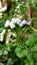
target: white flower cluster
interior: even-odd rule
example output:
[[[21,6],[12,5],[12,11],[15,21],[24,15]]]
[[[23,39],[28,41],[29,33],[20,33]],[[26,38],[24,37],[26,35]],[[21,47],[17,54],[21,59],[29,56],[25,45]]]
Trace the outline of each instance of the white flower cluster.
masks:
[[[6,27],[10,26],[11,29],[15,28],[15,23],[19,25],[21,21],[19,18],[12,18],[11,21],[9,20],[6,21],[5,26]]]
[[[23,27],[25,25],[31,25],[33,23],[29,22],[25,21],[27,20],[23,20],[23,21],[18,18],[12,18],[11,21],[9,20],[6,21],[5,26],[5,27],[9,27],[9,25],[11,29],[13,29],[17,26],[14,25],[17,24],[21,27]],[[4,29],[0,34],[0,40],[2,43],[4,36],[4,35],[6,31],[6,29]],[[9,42],[8,38],[9,39],[11,35],[16,36],[15,34],[10,32],[10,29],[7,36],[8,37],[6,41],[7,44]]]
[[[15,27],[15,23],[19,25],[21,27],[23,27],[25,25],[31,25],[33,23],[29,22],[25,21],[27,20],[23,20],[23,21],[18,18],[12,18],[11,21],[9,20],[6,21],[5,26],[5,27],[9,27],[9,25],[11,29],[14,29]]]

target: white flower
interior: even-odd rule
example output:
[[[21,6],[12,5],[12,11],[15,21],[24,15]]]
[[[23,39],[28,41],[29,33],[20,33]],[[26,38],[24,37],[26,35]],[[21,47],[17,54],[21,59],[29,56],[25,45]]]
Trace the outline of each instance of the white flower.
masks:
[[[5,27],[8,27],[10,22],[8,19],[5,24]]]
[[[18,25],[21,27],[23,27],[26,23],[27,25],[27,21],[25,20],[24,20]]]
[[[33,23],[29,22],[26,24],[30,25]]]
[[[12,23],[14,22],[10,22],[10,28],[13,29],[15,28],[15,24]]]

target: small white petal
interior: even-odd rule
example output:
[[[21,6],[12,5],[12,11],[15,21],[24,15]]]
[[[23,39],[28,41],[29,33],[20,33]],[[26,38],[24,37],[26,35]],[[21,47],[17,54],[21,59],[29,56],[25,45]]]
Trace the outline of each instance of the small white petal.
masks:
[[[5,24],[5,27],[8,27],[10,22],[8,19]]]
[[[9,33],[8,35],[9,39],[11,37],[11,33]]]
[[[18,25],[21,27],[23,27],[23,24],[21,23]]]
[[[22,21],[18,18],[15,18],[15,21],[12,23],[20,24],[21,22]]]
[[[18,6],[15,8],[19,9],[19,6]]]
[[[17,24],[21,23],[21,20],[18,18],[12,18],[11,22],[15,24],[16,22]]]
[[[11,21],[10,23],[10,28],[13,29],[15,28],[15,26]]]
[[[4,36],[5,31],[6,32],[5,28],[0,34],[0,40],[2,43]]]
[[[23,27],[26,23],[27,25],[27,21],[25,20],[24,20],[18,25],[21,27]]]
[[[19,9],[21,5],[22,4],[17,4],[19,5],[15,8]]]
[[[24,2],[21,3],[24,4]]]
[[[31,25],[31,22],[26,23],[29,25]]]
[[[7,39],[8,38],[10,38],[12,34],[10,29],[8,29]]]
[[[16,23],[16,18],[12,18],[11,22],[14,23]]]
[[[14,33],[11,34],[15,37],[18,36]]]
[[[21,4],[18,4],[18,6],[21,6]]]
[[[6,40],[6,44],[9,44],[9,42],[10,41]]]
[[[6,29],[4,29],[1,34],[3,35],[6,31]]]
[[[28,23],[25,19],[24,21],[23,19],[22,24],[27,24]]]
[[[4,35],[0,34],[0,39],[1,43],[3,40],[3,36]]]
[[[16,23],[19,24],[21,23],[21,20],[19,19],[18,18]]]

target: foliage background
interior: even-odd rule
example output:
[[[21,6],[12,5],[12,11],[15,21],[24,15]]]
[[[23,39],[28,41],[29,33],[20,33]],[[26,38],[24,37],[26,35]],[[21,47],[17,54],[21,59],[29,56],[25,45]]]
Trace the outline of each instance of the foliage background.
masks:
[[[16,29],[13,29],[13,30],[9,28],[5,28],[4,25],[7,19],[8,20],[9,19],[10,20],[14,17],[18,17],[24,15],[22,19],[23,20],[24,19],[28,20],[28,19],[27,15],[30,13],[27,14],[27,3],[29,3],[30,8],[31,6],[32,13],[31,11],[32,16],[33,17],[29,20],[32,21],[33,25],[33,27],[37,29],[37,0],[31,0],[27,1],[23,0],[24,1],[20,0],[10,0],[11,4],[11,7],[9,11],[9,15],[8,17],[8,12],[3,12],[3,15],[1,19],[0,17],[0,33],[5,29],[6,29],[6,33],[4,35],[4,41],[1,43],[0,41],[0,65],[37,65],[37,32],[33,31],[29,26],[25,26],[22,28],[21,28],[17,25],[16,24]],[[10,29],[12,33],[15,33],[16,35],[16,37],[12,36],[11,38],[12,40],[16,39],[16,42],[14,42],[10,41],[7,45],[6,42],[6,36],[8,32],[8,29]],[[22,5],[20,7],[16,7],[20,4]],[[4,45],[1,45],[2,44]]]

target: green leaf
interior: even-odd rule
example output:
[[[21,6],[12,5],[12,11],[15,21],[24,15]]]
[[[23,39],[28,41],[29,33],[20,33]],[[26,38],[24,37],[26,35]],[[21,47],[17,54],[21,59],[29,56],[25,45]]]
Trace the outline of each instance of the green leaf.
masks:
[[[30,36],[28,40],[27,40],[25,44],[26,44],[26,46],[32,47],[36,45],[37,43],[37,34],[34,34]]]
[[[26,56],[27,56],[28,52],[26,49],[23,49],[19,47],[18,46],[15,50],[16,55],[20,58],[22,58]]]
[[[6,65],[13,65],[12,59],[10,58],[7,63]]]
[[[1,56],[3,51],[1,49],[0,52],[0,56]]]
[[[33,61],[31,60],[29,61],[27,61],[25,65],[34,65]]]
[[[5,65],[2,63],[0,63],[0,65]]]
[[[3,55],[8,55],[8,51],[6,49],[3,53]]]
[[[32,51],[36,51],[37,53],[37,45],[35,45],[32,49]]]

